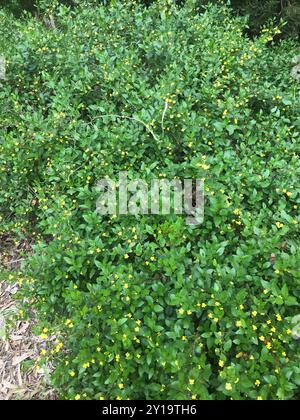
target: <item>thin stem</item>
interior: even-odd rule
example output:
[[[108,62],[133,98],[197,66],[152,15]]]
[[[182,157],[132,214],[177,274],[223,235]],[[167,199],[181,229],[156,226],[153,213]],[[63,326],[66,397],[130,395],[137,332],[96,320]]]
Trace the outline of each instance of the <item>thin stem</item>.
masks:
[[[116,118],[125,119],[137,122],[143,125],[146,129],[153,137],[156,141],[159,141],[158,137],[155,134],[149,126],[148,124],[136,117],[132,117],[123,115],[107,114],[106,115],[102,115],[94,117],[92,120],[92,121],[96,120],[100,118],[110,117],[111,118]]]

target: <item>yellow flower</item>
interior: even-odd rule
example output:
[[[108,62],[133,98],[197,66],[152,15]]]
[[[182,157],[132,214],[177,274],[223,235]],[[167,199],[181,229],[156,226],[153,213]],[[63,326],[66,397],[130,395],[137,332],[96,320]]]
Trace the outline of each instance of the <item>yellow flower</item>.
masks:
[[[124,389],[124,384],[120,383],[119,385],[118,383],[118,386],[120,390]]]
[[[187,337],[186,336],[182,336],[182,341],[187,341]]]
[[[279,314],[277,315],[276,316],[277,321],[281,322],[282,320],[281,314],[280,316]]]
[[[194,385],[195,384],[195,380],[193,379],[189,379],[189,383],[190,385]]]
[[[252,312],[252,317],[256,317],[257,316],[257,312],[255,311]]]
[[[282,229],[284,226],[284,224],[280,222],[276,222],[276,225],[278,229]]]
[[[262,383],[258,380],[256,380],[255,385],[255,386],[259,387],[261,384]]]
[[[86,369],[90,367],[90,363],[85,363],[82,365],[83,369]]]
[[[77,401],[81,399],[81,397],[78,393],[75,397],[75,401],[76,399]]]
[[[223,368],[225,364],[224,361],[220,360],[219,363],[219,367]]]
[[[242,322],[241,321],[237,321],[236,324],[236,325],[238,328],[242,327]]]
[[[231,384],[230,383],[226,383],[225,387],[226,391],[232,391],[232,389],[233,389]]]
[[[71,377],[75,377],[75,375],[76,375],[74,371],[70,371],[69,374]]]
[[[196,400],[197,398],[197,396],[196,395],[192,395],[192,400]]]
[[[60,343],[56,346],[56,349],[55,349],[57,353],[62,349],[63,345],[64,344]]]
[[[127,254],[125,254],[124,257],[125,259],[129,259],[129,255]]]
[[[182,308],[178,310],[179,314],[182,315],[183,315],[185,311],[184,312],[184,308],[183,310]]]
[[[124,285],[125,290],[126,289],[130,288],[129,287],[129,286],[126,282]]]
[[[260,395],[259,397],[258,395],[257,400],[262,401],[263,399]]]
[[[264,336],[260,336],[259,339],[260,341],[264,342],[265,341],[265,337]]]

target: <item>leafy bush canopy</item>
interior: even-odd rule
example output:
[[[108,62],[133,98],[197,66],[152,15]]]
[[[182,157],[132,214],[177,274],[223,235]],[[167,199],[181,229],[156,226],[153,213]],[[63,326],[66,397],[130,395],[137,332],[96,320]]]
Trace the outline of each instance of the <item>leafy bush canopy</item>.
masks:
[[[249,16],[249,27],[247,31],[250,35],[257,35],[263,26],[267,24],[270,19],[275,20],[277,24],[284,18],[286,24],[280,37],[290,36],[299,37],[300,33],[300,7],[299,0],[232,0],[228,1],[222,0],[198,0],[196,5],[205,7],[209,3],[219,4],[223,5],[225,3],[230,4],[235,12],[242,15]],[[0,0],[0,6],[5,7],[17,16],[21,16],[24,11],[38,14],[52,7],[52,5],[62,4],[75,7],[82,2],[79,0],[11,0]],[[85,4],[89,7],[96,5],[114,3],[113,0],[90,0]],[[157,0],[139,0],[139,2],[147,6]],[[186,0],[173,0],[173,2],[183,6]]]
[[[6,80],[1,80],[0,183],[1,235],[35,236],[35,248],[23,271],[14,275],[21,285],[24,301],[38,310],[42,338],[54,335],[59,339],[42,358],[52,358],[56,367],[53,379],[63,398],[74,399],[291,399],[299,397],[299,348],[292,334],[292,319],[299,314],[299,171],[299,84],[290,75],[292,58],[297,55],[296,45],[291,41],[272,44],[280,28],[266,28],[256,40],[244,37],[245,19],[232,17],[229,8],[210,6],[205,13],[198,13],[197,2],[189,1],[181,8],[162,0],[146,8],[134,2],[114,1],[108,6],[88,7],[85,3],[73,10],[61,5],[52,10],[54,20],[51,26],[33,17],[18,21],[0,12],[0,54],[6,58]],[[201,226],[187,226],[184,219],[178,216],[102,217],[96,213],[97,181],[107,176],[115,179],[120,170],[127,170],[130,178],[201,178],[205,180],[206,195],[205,220]],[[169,105],[162,130],[161,121],[166,101]],[[133,117],[135,121],[114,115]]]
[[[299,0],[231,0],[230,4],[236,13],[249,16],[249,27],[247,31],[251,35],[257,35],[261,29],[270,20],[274,20],[277,24],[283,19],[285,20],[286,24],[282,31],[281,37],[289,36],[298,37],[300,36],[300,4]],[[212,0],[199,0],[201,2],[208,3]],[[214,0],[214,3],[220,3],[220,0]]]

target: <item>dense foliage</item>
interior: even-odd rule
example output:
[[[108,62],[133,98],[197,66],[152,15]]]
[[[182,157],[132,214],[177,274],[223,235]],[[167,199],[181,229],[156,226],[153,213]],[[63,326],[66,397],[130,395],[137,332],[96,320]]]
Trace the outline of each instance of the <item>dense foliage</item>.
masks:
[[[114,1],[110,6],[87,7],[84,3],[72,11],[62,5],[53,11],[54,27],[34,17],[19,21],[0,12],[0,52],[7,60],[6,80],[0,80],[0,193],[1,235],[36,236],[35,248],[23,271],[10,276],[21,284],[24,301],[39,312],[41,338],[58,337],[40,357],[53,359],[56,368],[53,378],[62,398],[162,399],[292,399],[300,396],[299,346],[292,335],[292,318],[299,313],[300,256],[299,243],[299,176],[300,86],[290,75],[292,58],[297,54],[297,45],[290,41],[272,43],[280,28],[265,29],[257,39],[251,40],[244,35],[245,19],[233,17],[228,8],[211,6],[205,13],[198,14],[197,2],[187,1],[184,7],[179,8],[164,0],[159,0],[147,8],[131,1]],[[115,179],[120,170],[127,170],[130,178],[189,177],[205,179],[206,195],[205,221],[201,226],[187,226],[181,216],[101,217],[96,213],[97,181],[108,175]],[[169,105],[162,130],[161,119],[167,101]],[[116,116],[134,117],[135,121]]]
[[[300,0],[237,0],[232,0],[232,5],[235,10],[242,14],[250,15],[249,23],[251,34],[257,34],[259,30],[268,20],[273,19],[277,21],[284,19],[287,23],[283,30],[283,34],[286,36],[295,36],[299,37],[300,33]]]
[[[231,5],[237,14],[249,16],[249,27],[246,32],[252,36],[258,34],[261,29],[270,19],[275,20],[278,24],[283,18],[287,23],[282,32],[281,36],[300,36],[300,0],[231,0]],[[38,13],[42,10],[46,9],[53,4],[59,3],[75,7],[81,2],[77,0],[24,0],[0,0],[0,6],[5,7],[11,11],[16,15],[20,16],[24,10],[33,13]],[[224,4],[225,0],[197,0],[197,4],[204,7],[209,3]],[[111,0],[91,0],[88,2],[89,6],[103,4],[108,4]],[[156,0],[138,0],[147,6]],[[184,4],[186,0],[174,0],[174,2],[180,5]]]
[[[247,33],[253,36],[258,34],[260,30],[268,21],[273,20],[278,24],[283,18],[286,22],[286,25],[283,29],[280,37],[287,36],[291,36],[300,37],[300,0],[231,0],[231,6],[235,12],[241,15],[249,15],[249,28],[247,29]],[[212,0],[198,0],[202,3],[208,3]],[[220,0],[214,0],[214,3],[220,3]]]

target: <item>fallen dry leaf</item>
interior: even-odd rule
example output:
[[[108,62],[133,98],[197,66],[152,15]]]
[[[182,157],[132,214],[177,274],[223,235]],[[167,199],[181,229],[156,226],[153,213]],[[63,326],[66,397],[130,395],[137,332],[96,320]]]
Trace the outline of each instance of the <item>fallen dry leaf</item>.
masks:
[[[47,345],[40,338],[35,336],[32,329],[36,320],[32,319],[29,323],[21,320],[16,320],[9,329],[6,321],[14,316],[14,319],[18,311],[17,304],[13,297],[18,290],[18,286],[7,281],[0,281],[0,311],[1,329],[3,337],[0,340],[0,400],[51,400],[55,399],[55,394],[47,382],[52,369],[51,365],[45,369],[36,370],[33,367],[41,351]],[[6,249],[6,253],[10,256],[11,260],[6,259],[7,266],[12,267],[18,259],[14,250]],[[24,369],[22,364],[26,360],[32,361],[32,367]],[[0,263],[3,263],[4,259],[0,251]],[[2,246],[2,239],[0,236],[0,245]]]

